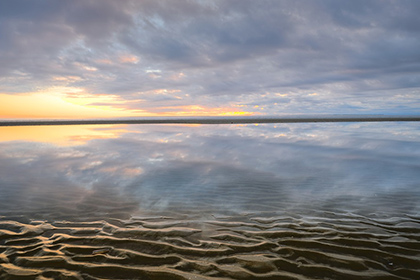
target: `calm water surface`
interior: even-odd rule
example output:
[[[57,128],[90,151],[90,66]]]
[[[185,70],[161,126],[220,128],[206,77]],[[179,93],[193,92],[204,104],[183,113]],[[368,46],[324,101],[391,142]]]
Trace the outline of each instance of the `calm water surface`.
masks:
[[[62,127],[28,128],[29,136],[20,130],[0,128],[0,197],[0,279],[420,279],[420,123],[336,123],[332,124],[199,125],[156,125],[69,127],[64,134]]]

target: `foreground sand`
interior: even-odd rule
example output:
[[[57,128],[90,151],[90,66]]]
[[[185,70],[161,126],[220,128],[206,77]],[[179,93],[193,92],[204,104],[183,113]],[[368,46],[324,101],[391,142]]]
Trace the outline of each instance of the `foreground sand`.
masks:
[[[127,219],[109,218],[77,218],[51,221],[26,218],[27,214],[2,216],[0,220],[0,279],[420,279],[420,218],[408,215],[397,217],[366,216],[342,211],[295,209],[291,211],[277,212],[244,213],[240,215],[213,215],[204,213],[175,215],[171,211],[155,217],[149,215]]]

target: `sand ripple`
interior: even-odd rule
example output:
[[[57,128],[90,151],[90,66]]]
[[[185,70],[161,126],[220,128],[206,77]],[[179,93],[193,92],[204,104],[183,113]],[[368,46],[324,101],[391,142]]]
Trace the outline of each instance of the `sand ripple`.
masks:
[[[375,217],[343,212],[282,213],[276,212],[230,216],[226,215],[204,217],[200,215],[137,217],[126,220],[113,218],[94,220],[67,220],[50,222],[14,216],[3,216],[0,220],[0,279],[201,279],[420,279],[420,217],[403,215],[399,217]]]

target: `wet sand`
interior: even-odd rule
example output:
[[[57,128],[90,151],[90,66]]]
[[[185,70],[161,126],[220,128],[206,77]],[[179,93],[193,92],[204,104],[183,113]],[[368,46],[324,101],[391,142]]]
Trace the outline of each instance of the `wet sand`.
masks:
[[[117,201],[92,199],[85,201],[76,208],[66,208],[65,204],[56,204],[55,208],[42,211],[38,204],[31,209],[11,209],[0,217],[0,279],[248,279],[420,279],[420,215],[385,212],[378,214],[345,210],[326,204],[301,207],[284,206],[286,210],[246,212],[239,213],[200,211],[196,209],[184,210],[178,207],[160,212],[137,211],[137,215],[129,215],[135,208],[126,201]],[[346,198],[335,204],[346,204]]]

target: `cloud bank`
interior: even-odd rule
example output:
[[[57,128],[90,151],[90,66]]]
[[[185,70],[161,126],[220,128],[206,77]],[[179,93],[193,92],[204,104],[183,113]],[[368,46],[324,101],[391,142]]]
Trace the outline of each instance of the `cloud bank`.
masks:
[[[306,0],[292,1],[129,1],[37,1],[18,0],[0,2],[0,92],[14,94],[44,91],[53,87],[64,87],[95,95],[103,94],[115,96],[126,102],[112,106],[152,113],[173,112],[192,110],[191,105],[213,108],[228,107],[234,110],[264,114],[299,113],[419,113],[420,63],[420,22],[419,18],[420,6],[419,1],[354,1],[350,2]]]

